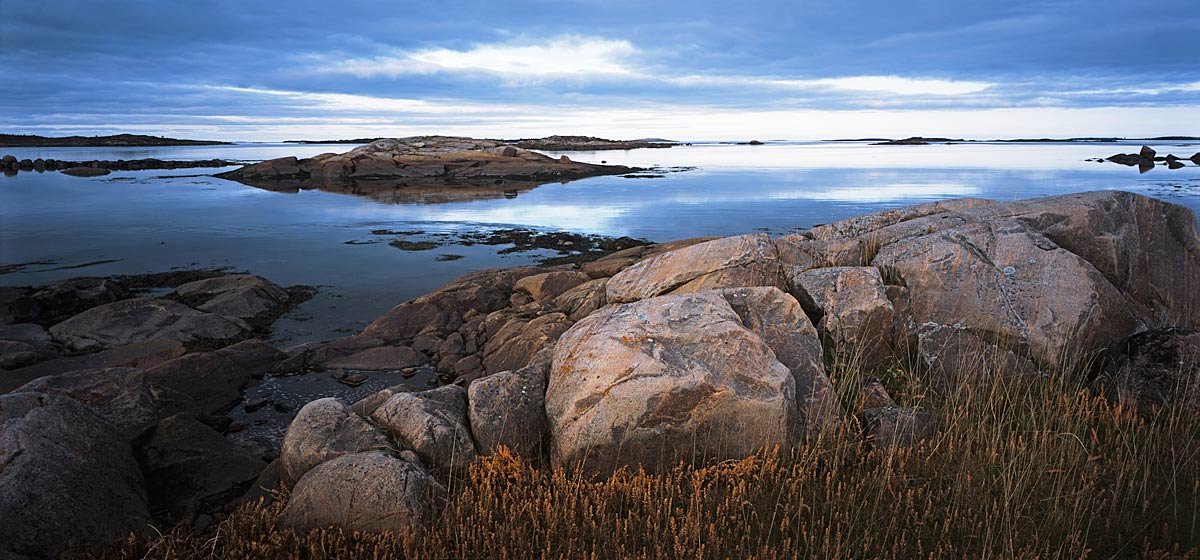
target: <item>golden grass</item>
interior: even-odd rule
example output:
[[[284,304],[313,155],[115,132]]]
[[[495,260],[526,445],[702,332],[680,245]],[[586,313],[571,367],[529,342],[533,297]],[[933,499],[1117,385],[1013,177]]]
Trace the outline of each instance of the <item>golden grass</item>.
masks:
[[[938,415],[941,430],[937,438],[907,450],[883,452],[866,448],[854,429],[828,434],[801,449],[703,467],[680,466],[658,475],[622,472],[608,480],[589,480],[564,471],[536,469],[504,453],[476,462],[438,518],[421,530],[404,534],[350,534],[335,530],[298,533],[279,528],[280,507],[244,507],[203,535],[180,528],[154,540],[132,539],[98,556],[113,559],[390,558],[973,558],[1200,558],[1200,417],[1182,408],[1160,409],[1149,419],[1096,397],[1080,383],[1032,377],[974,376],[974,383],[942,392],[899,367],[884,376],[892,395],[903,405],[919,404]],[[835,383],[847,388],[858,382],[850,371],[834,371]]]

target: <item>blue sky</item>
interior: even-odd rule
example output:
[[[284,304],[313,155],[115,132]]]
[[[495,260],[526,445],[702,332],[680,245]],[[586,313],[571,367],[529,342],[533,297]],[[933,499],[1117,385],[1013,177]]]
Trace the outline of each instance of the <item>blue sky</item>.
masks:
[[[906,135],[989,137],[1068,135],[1200,135],[1200,16],[1195,1],[867,1],[719,2],[627,1],[434,2],[316,1],[265,2],[196,0],[188,2],[0,0],[0,131],[46,134],[134,132],[238,140],[264,140],[447,133],[508,137],[563,133],[629,137],[663,136],[682,139],[815,138]]]

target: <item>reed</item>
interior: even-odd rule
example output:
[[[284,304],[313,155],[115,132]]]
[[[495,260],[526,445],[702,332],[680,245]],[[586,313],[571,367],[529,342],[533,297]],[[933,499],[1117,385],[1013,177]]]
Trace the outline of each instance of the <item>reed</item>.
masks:
[[[901,405],[921,405],[939,417],[940,434],[912,448],[886,451],[869,448],[853,429],[825,435],[805,447],[707,466],[678,465],[659,474],[623,472],[603,481],[560,470],[537,468],[503,452],[475,463],[437,519],[419,530],[400,534],[354,534],[331,529],[299,534],[279,527],[281,505],[243,507],[203,534],[182,527],[150,540],[133,538],[92,557],[109,559],[410,558],[982,558],[1200,558],[1200,434],[1195,413],[1181,407],[1156,409],[1147,417],[1096,396],[1074,375],[1012,377],[981,372],[953,388],[934,385],[898,364],[882,378]],[[860,375],[847,366],[830,372],[835,384],[848,388],[861,383]]]

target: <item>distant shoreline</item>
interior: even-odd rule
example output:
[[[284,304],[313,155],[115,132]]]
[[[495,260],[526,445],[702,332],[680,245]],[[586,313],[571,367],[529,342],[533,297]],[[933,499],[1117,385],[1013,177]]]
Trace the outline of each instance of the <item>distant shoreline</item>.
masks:
[[[847,139],[838,139],[822,140],[822,142],[873,142],[877,145],[917,145],[955,143],[1106,143],[1129,142],[1196,141],[1200,141],[1200,136],[1164,136],[1145,138],[1102,137],[1041,138],[993,139],[973,139],[916,136],[900,139],[894,139],[878,137]]]
[[[143,135],[124,134],[103,136],[82,136],[50,137],[35,135],[0,134],[0,147],[124,147],[181,146],[230,145],[234,142],[180,139]]]

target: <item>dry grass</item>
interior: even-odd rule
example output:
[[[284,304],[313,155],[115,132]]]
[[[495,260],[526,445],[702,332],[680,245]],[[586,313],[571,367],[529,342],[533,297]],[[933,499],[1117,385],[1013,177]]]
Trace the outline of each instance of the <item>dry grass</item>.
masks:
[[[789,558],[1200,558],[1200,441],[1196,415],[1183,409],[1162,409],[1148,419],[1097,398],[1080,384],[1033,377],[975,376],[972,384],[941,392],[899,366],[884,378],[894,396],[903,405],[919,404],[937,414],[942,430],[935,439],[908,450],[882,452],[865,448],[853,431],[829,434],[802,449],[701,468],[680,466],[663,474],[622,473],[606,481],[586,480],[566,472],[539,470],[503,454],[478,462],[439,518],[420,531],[407,534],[363,535],[330,530],[299,534],[278,527],[279,507],[241,509],[205,535],[179,529],[153,540],[130,540],[101,556],[120,559],[249,558]],[[843,370],[833,373],[845,393],[859,381],[854,372]]]

